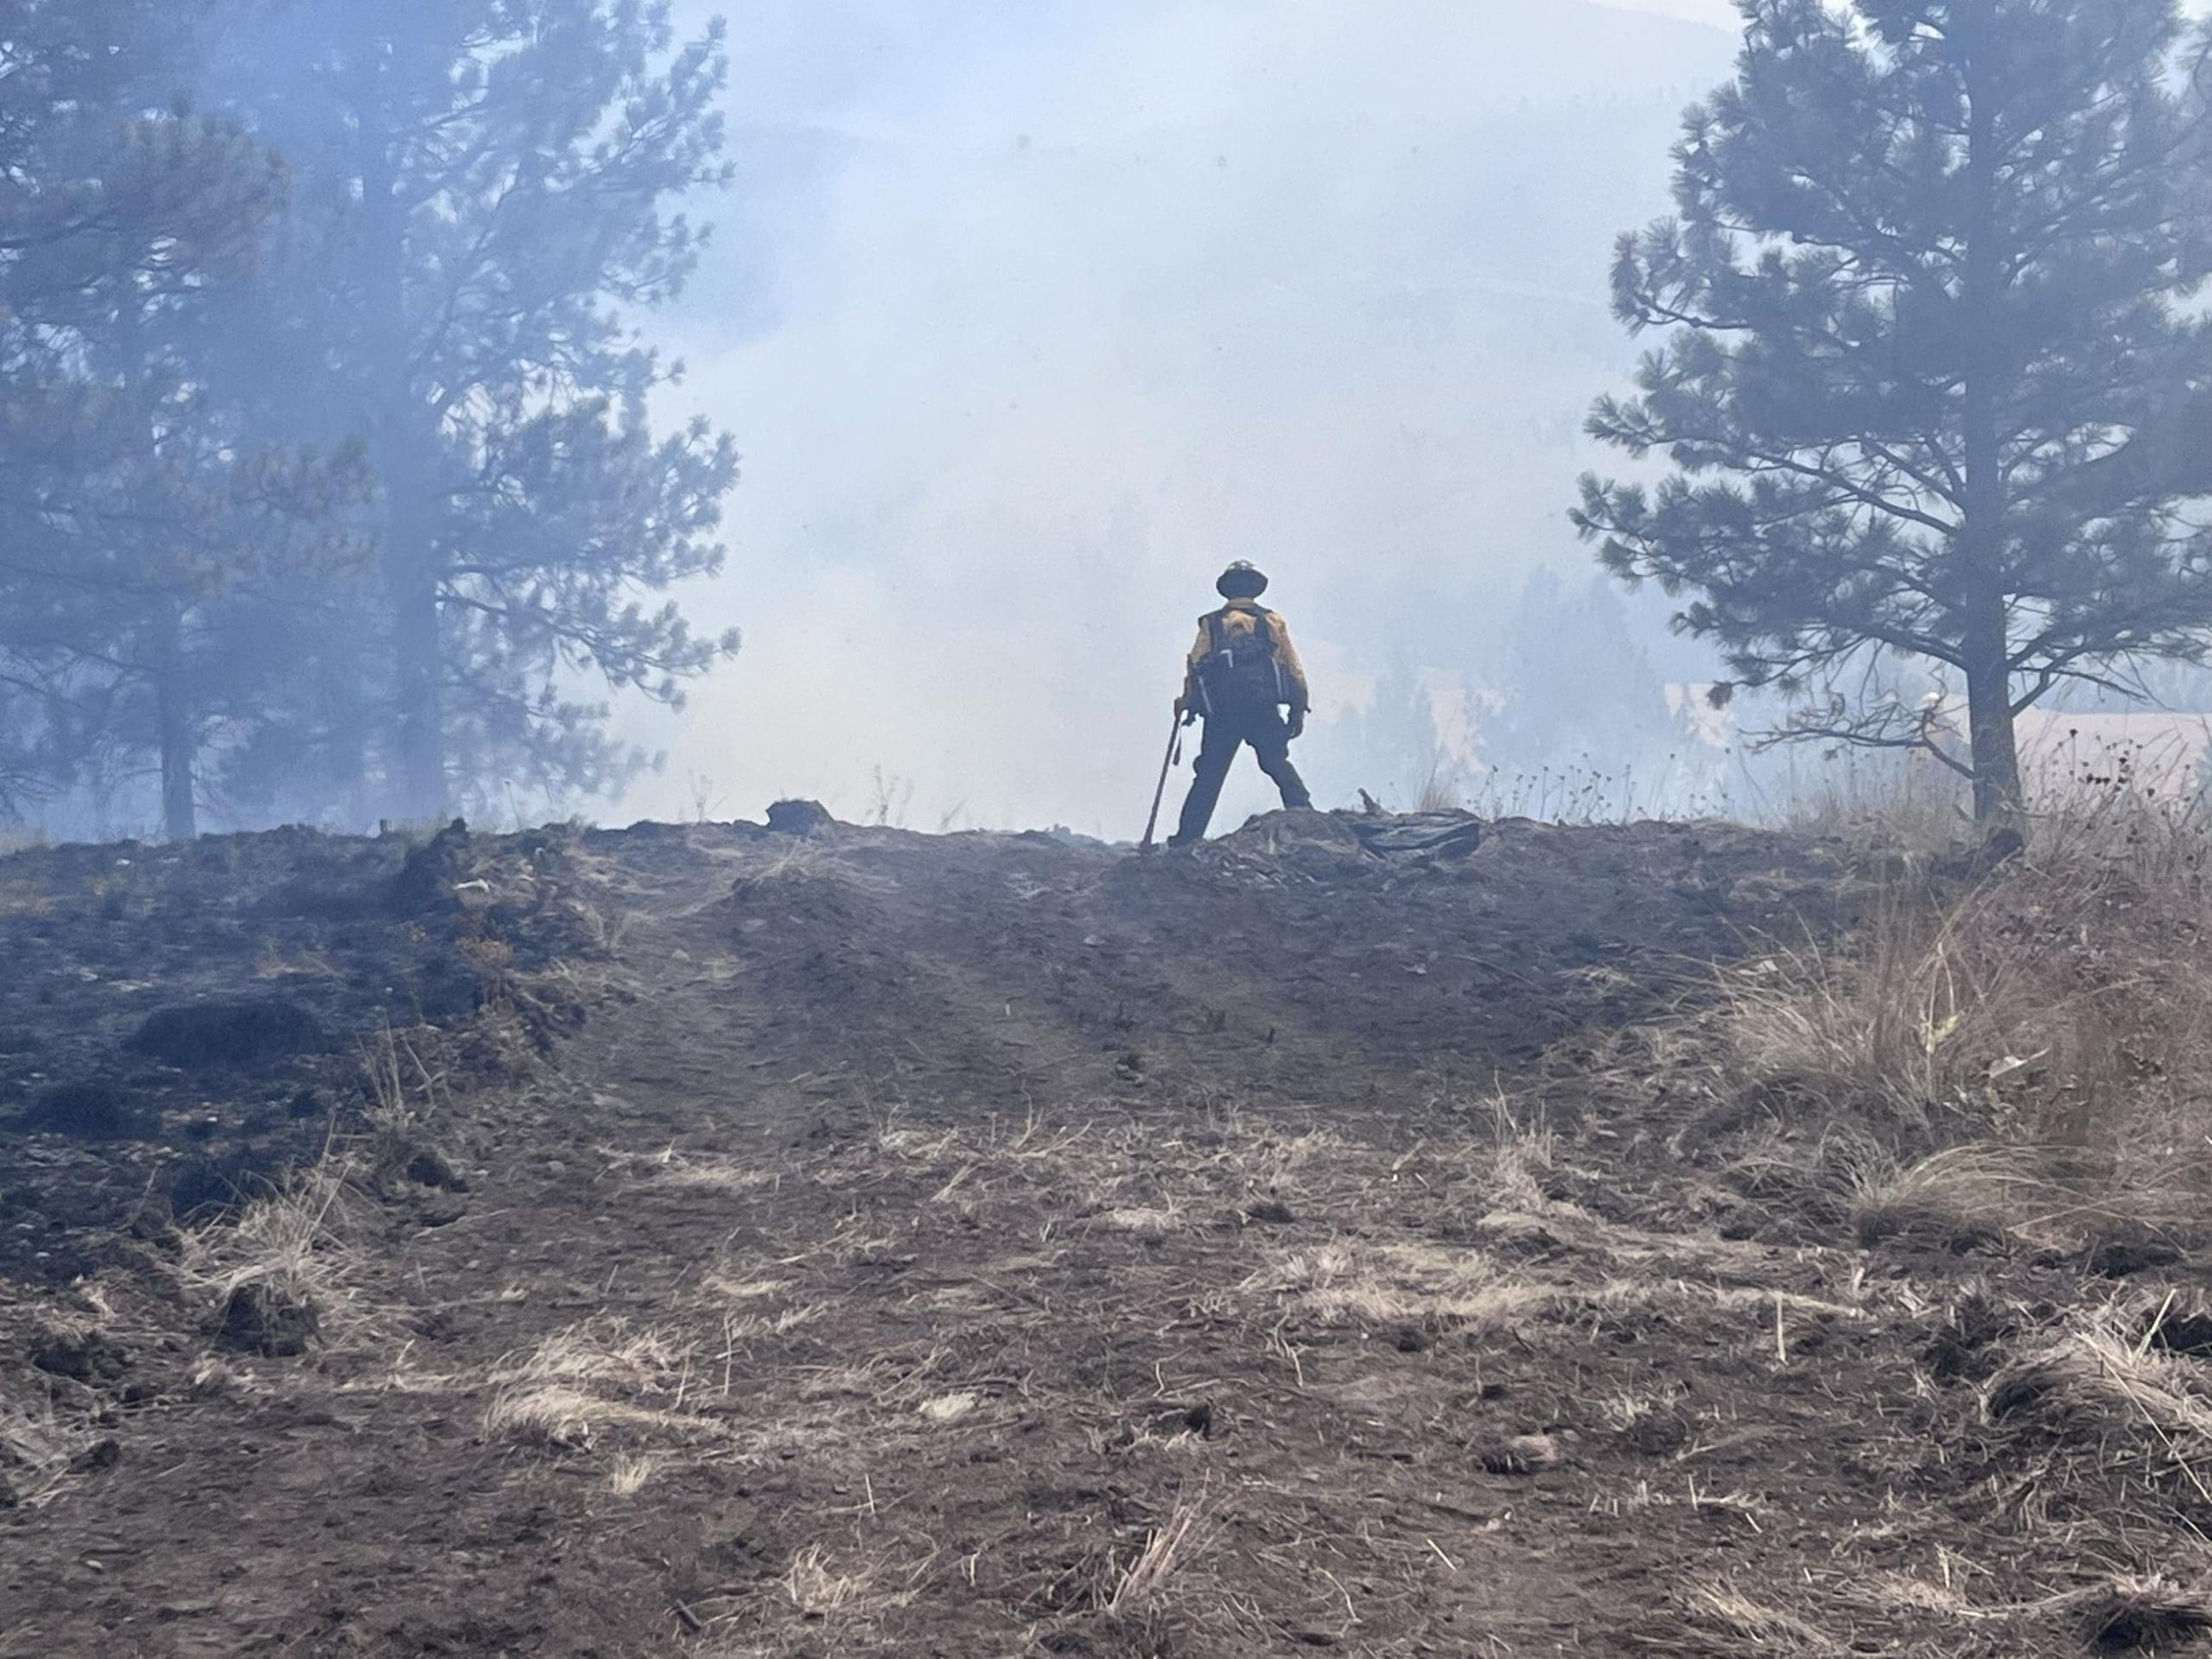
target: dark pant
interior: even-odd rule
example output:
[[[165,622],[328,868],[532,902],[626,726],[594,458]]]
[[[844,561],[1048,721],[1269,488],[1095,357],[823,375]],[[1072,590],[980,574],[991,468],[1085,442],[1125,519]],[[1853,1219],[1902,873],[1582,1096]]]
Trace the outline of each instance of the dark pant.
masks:
[[[1203,838],[1229,772],[1241,746],[1249,743],[1265,774],[1279,787],[1286,809],[1310,808],[1311,797],[1289,758],[1290,734],[1281,711],[1272,707],[1250,713],[1217,713],[1205,718],[1201,747],[1194,766],[1194,777],[1173,841],[1181,844]]]

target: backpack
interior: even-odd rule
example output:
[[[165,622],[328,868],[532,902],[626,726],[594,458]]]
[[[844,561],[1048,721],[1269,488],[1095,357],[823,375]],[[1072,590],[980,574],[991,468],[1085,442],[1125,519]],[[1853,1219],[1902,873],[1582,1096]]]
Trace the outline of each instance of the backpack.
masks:
[[[1264,609],[1230,607],[1205,617],[1209,648],[1194,666],[1203,712],[1208,715],[1249,715],[1273,709],[1289,700],[1289,693]]]

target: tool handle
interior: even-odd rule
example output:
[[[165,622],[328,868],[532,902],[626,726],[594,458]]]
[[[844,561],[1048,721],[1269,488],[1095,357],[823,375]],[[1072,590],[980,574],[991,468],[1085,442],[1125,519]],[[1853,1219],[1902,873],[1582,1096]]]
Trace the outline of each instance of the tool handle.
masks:
[[[1170,736],[1140,851],[1149,851],[1155,846],[1157,825],[1169,773],[1179,760],[1180,754],[1183,711],[1179,702],[1172,715]]]

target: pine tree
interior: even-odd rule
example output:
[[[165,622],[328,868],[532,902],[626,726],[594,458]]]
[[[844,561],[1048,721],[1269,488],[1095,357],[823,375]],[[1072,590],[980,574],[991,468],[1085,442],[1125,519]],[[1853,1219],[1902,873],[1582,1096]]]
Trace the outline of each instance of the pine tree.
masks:
[[[13,0],[0,9],[0,135],[12,162],[0,213],[0,670],[15,691],[10,731],[32,734],[10,768],[23,791],[65,785],[76,761],[97,751],[111,770],[130,770],[143,755],[158,764],[162,823],[175,837],[195,832],[200,750],[226,715],[251,719],[252,652],[210,650],[210,618],[245,583],[279,587],[326,518],[349,467],[259,449],[241,441],[238,414],[213,398],[196,356],[212,296],[247,280],[261,230],[283,205],[286,177],[278,161],[227,123],[196,116],[179,97],[199,6],[136,0]]]
[[[365,437],[378,483],[378,592],[355,632],[361,687],[383,704],[384,740],[359,745],[362,764],[381,767],[385,810],[414,818],[442,810],[463,785],[482,792],[516,780],[561,792],[598,793],[620,785],[640,759],[607,736],[607,702],[585,695],[591,681],[677,704],[683,683],[735,649],[734,635],[702,639],[659,594],[721,566],[715,531],[737,463],[732,442],[699,423],[657,436],[646,416],[648,396],[677,372],[639,342],[632,320],[677,294],[693,268],[702,236],[676,208],[680,196],[726,178],[715,98],[725,73],[721,30],[678,46],[662,0],[461,0],[431,8],[407,0],[267,0],[241,10],[224,84],[235,109],[282,149],[300,179],[287,263],[251,340],[256,365],[296,387],[302,432]]]
[[[1931,709],[1830,692],[1790,730],[1859,744],[1932,749],[1973,780],[1977,817],[1993,831],[2016,827],[2023,804],[2014,716],[2066,682],[2127,684],[2131,658],[2201,658],[2212,612],[2212,547],[2187,510],[2212,487],[2208,328],[2190,303],[2212,267],[2207,134],[2209,36],[2186,48],[2172,0],[1741,0],[1748,29],[1735,80],[1690,111],[1675,155],[1678,216],[1621,239],[1613,276],[1617,312],[1631,329],[1669,331],[1639,370],[1637,396],[1599,403],[1589,431],[1635,456],[1663,451],[1676,470],[1656,486],[1586,478],[1576,522],[1616,574],[1690,593],[1677,625],[1723,645],[1739,683],[1796,692],[1840,686],[1888,655],[1926,660],[1964,682],[1970,750],[1952,753]]]

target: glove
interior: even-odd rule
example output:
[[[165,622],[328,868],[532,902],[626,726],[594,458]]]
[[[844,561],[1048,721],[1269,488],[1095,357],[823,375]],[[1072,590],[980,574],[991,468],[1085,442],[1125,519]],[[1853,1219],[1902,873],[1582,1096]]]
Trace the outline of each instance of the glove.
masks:
[[[1181,724],[1185,728],[1194,725],[1199,718],[1198,710],[1189,705],[1184,698],[1179,698],[1176,702],[1176,712],[1180,717]]]
[[[1307,710],[1302,708],[1294,708],[1289,714],[1287,724],[1288,736],[1294,740],[1300,738],[1306,728]]]

